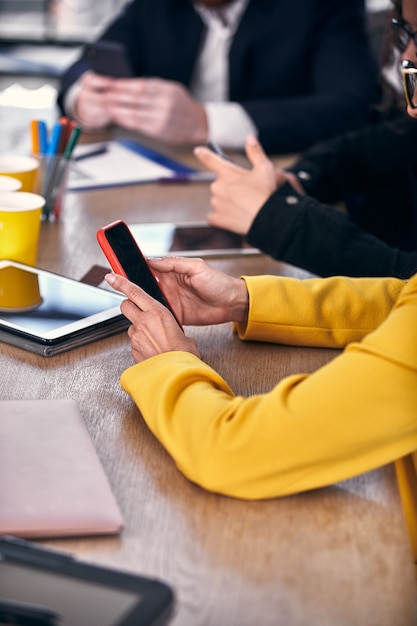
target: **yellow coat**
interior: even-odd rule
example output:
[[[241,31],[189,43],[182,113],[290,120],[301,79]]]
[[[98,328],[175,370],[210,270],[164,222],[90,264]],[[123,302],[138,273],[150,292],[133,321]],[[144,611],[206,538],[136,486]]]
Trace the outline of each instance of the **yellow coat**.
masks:
[[[339,356],[314,373],[289,376],[268,393],[247,398],[235,396],[225,381],[211,368],[193,355],[183,352],[165,353],[133,366],[124,372],[121,379],[122,386],[133,398],[150,428],[172,456],[180,470],[191,480],[209,490],[238,498],[257,499],[282,496],[331,484],[371,470],[417,451],[417,274],[406,283],[393,279],[332,277],[334,278],[301,280],[271,276],[244,277],[249,293],[249,314],[247,324],[236,324],[240,339],[297,345],[346,348]],[[417,491],[415,466],[411,456],[398,464],[401,490],[417,555]]]

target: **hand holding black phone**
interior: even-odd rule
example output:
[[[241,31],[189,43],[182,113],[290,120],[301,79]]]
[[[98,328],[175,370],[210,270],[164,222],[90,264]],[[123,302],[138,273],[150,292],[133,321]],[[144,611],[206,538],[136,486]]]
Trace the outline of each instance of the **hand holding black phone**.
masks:
[[[147,293],[166,307],[173,315],[180,327],[182,327],[157,281],[150,269],[145,258],[142,253],[127,224],[120,219],[101,228],[97,232],[97,240],[114,272],[127,278],[132,282],[139,286]]]
[[[90,43],[85,46],[84,55],[93,71],[98,74],[115,78],[132,78],[134,73],[124,45],[117,42],[109,41],[99,41],[95,43]]]

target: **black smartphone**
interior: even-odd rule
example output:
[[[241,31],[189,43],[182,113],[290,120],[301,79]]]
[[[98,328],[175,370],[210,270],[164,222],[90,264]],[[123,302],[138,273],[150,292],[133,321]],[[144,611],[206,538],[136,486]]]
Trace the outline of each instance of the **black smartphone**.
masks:
[[[129,228],[126,223],[121,220],[117,220],[101,228],[97,232],[97,240],[114,272],[126,277],[132,282],[140,286],[143,290],[170,310],[180,326],[175,314],[160,286],[150,269],[147,262]]]
[[[120,43],[111,41],[99,41],[94,43],[90,43],[85,46],[84,55],[88,62],[91,68],[95,73],[116,78],[130,78],[134,76],[133,70],[124,45]]]

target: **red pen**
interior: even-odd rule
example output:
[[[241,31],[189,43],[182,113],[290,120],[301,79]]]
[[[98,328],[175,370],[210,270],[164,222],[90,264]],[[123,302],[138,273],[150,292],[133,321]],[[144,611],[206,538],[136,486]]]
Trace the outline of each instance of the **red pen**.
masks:
[[[67,144],[69,137],[71,133],[70,125],[70,121],[67,117],[62,117],[58,120],[61,125],[61,132],[59,144],[58,149],[58,153],[61,154],[63,153]]]

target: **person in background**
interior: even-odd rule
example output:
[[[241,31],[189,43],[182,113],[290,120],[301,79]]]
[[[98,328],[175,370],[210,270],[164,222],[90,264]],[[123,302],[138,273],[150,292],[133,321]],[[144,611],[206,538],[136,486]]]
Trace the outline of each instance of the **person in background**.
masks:
[[[135,363],[121,375],[122,388],[131,395],[150,429],[165,447],[185,476],[205,489],[229,496],[247,499],[273,498],[329,485],[397,460],[399,481],[415,557],[417,548],[417,272],[407,282],[396,278],[359,278],[339,277],[300,279],[272,276],[229,277],[200,259],[164,258],[149,261],[181,325],[201,325],[233,322],[240,339],[295,345],[344,348],[343,352],[326,365],[310,375],[302,373],[284,378],[269,392],[246,398],[235,395],[225,380],[202,360],[196,342],[186,335],[168,310],[124,277],[110,274],[105,278],[109,284],[127,296],[120,307],[131,324],[128,332]],[[417,60],[417,1],[403,0],[403,18],[408,40],[402,56],[415,64]],[[408,113],[417,120],[417,109],[408,106]]]
[[[252,169],[244,169],[222,159],[203,146],[194,151],[202,163],[217,175],[211,187],[211,213],[206,217],[212,225],[245,235],[248,242],[274,258],[303,268],[318,275],[383,276],[409,277],[417,268],[417,124],[407,116],[397,114],[379,124],[372,124],[363,129],[350,132],[311,147],[287,170],[276,170],[254,135],[247,137],[246,152]],[[391,36],[389,48],[398,55],[406,53],[411,37],[408,26],[404,24],[401,3],[396,1],[389,25]],[[334,209],[333,203],[345,201],[347,212]],[[404,96],[401,102],[404,111]]]
[[[211,141],[228,148],[242,149],[248,133],[257,134],[268,152],[283,153],[300,151],[320,139],[330,137],[344,130],[363,126],[372,116],[371,105],[377,98],[377,64],[370,49],[366,32],[364,1],[306,0],[291,2],[280,0],[132,0],[108,27],[99,39],[124,43],[136,78],[116,79],[92,73],[85,58],[80,58],[62,77],[58,103],[65,114],[75,117],[85,130],[96,130],[115,124],[171,144],[194,144]]]

